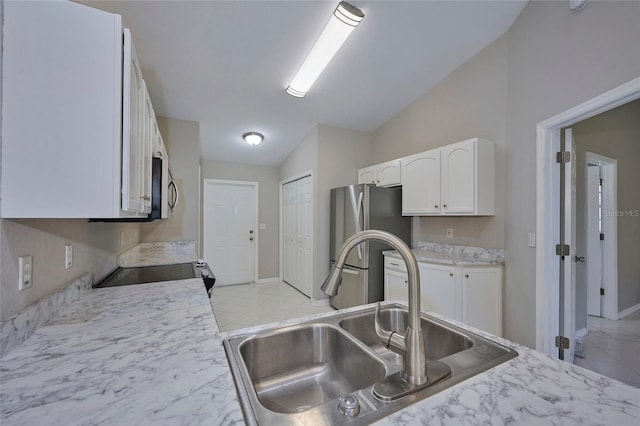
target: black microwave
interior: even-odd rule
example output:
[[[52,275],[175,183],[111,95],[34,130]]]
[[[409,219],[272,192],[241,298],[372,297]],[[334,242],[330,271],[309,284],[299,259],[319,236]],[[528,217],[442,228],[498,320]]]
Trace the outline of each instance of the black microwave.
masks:
[[[152,157],[152,164],[151,206],[151,211],[147,217],[117,218],[102,219],[98,218],[90,219],[89,222],[149,222],[168,217],[168,213],[167,209],[173,210],[178,200],[178,191],[175,183],[168,168],[167,159],[156,157]]]

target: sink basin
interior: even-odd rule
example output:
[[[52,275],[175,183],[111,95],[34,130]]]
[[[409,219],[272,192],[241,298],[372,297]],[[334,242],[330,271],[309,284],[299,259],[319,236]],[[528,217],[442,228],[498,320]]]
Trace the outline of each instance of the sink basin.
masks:
[[[281,413],[299,413],[354,391],[371,385],[384,377],[386,373],[384,363],[363,349],[350,337],[336,327],[325,324],[312,324],[246,340],[239,345],[239,350],[251,383],[261,404],[267,409]]]
[[[251,425],[262,424],[294,425],[301,424],[326,425],[362,425],[371,423],[517,356],[515,351],[475,334],[423,313],[421,321],[425,342],[428,366],[430,361],[440,361],[450,367],[451,375],[425,388],[393,401],[388,401],[376,397],[372,389],[376,383],[396,376],[402,367],[402,356],[391,351],[378,341],[374,327],[374,307],[364,306],[359,310],[333,315],[292,325],[242,334],[226,338],[224,344],[246,423]],[[406,306],[396,303],[387,303],[379,315],[383,328],[405,332],[408,317]],[[348,401],[348,411],[356,416],[344,416],[344,401]],[[351,411],[355,400],[360,410]],[[343,405],[343,410],[338,409],[341,400]]]
[[[431,360],[438,360],[470,348],[473,344],[472,340],[462,334],[422,317],[421,326],[426,348],[426,357]],[[339,326],[369,347],[388,361],[402,366],[403,356],[386,348],[375,333],[373,312],[339,321]],[[384,329],[404,333],[408,325],[408,314],[406,310],[398,308],[383,309],[380,313],[380,322]]]

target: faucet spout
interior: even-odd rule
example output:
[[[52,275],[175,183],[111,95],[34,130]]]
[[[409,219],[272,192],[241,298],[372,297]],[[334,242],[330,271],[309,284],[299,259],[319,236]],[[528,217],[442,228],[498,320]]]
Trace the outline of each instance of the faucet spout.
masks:
[[[421,332],[419,270],[417,262],[410,248],[398,237],[388,232],[377,230],[367,230],[355,234],[345,241],[327,278],[321,288],[327,295],[336,295],[341,281],[341,274],[349,252],[360,243],[370,240],[379,240],[389,245],[399,252],[407,266],[408,278],[408,305],[409,325],[405,334],[400,334],[395,331],[385,331],[379,323],[378,315],[376,315],[376,334],[385,345],[391,345],[396,349],[404,352],[404,366],[402,377],[406,382],[416,386],[427,382],[426,365],[426,353],[423,336]]]

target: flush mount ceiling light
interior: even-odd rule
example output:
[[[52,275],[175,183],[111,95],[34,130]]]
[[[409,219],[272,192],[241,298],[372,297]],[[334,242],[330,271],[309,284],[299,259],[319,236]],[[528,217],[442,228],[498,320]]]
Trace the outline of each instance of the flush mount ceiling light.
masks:
[[[257,145],[262,142],[263,138],[264,138],[263,135],[257,132],[248,132],[244,134],[243,135],[243,139],[249,144],[253,146]]]
[[[300,68],[287,88],[287,92],[293,96],[298,97],[304,97],[310,88],[346,40],[353,30],[360,22],[364,16],[361,10],[345,2],[340,2],[323,31],[317,40]]]

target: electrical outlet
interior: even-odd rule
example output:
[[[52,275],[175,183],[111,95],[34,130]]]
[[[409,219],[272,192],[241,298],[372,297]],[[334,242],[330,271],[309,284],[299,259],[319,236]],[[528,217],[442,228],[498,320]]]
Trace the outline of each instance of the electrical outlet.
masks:
[[[528,236],[528,246],[532,248],[535,248],[536,246],[536,234],[534,233],[529,233]]]
[[[73,263],[73,245],[69,244],[65,246],[65,269],[68,269],[72,267]]]
[[[19,259],[19,292],[27,288],[31,287],[32,283],[33,267],[33,261],[32,256],[20,256]]]
[[[447,238],[453,238],[453,228],[447,228],[446,231]]]

